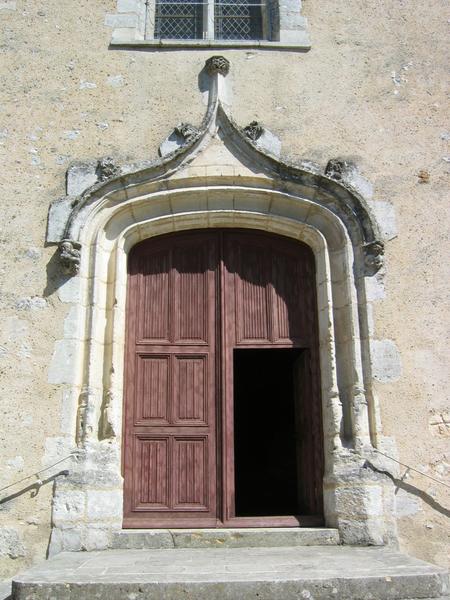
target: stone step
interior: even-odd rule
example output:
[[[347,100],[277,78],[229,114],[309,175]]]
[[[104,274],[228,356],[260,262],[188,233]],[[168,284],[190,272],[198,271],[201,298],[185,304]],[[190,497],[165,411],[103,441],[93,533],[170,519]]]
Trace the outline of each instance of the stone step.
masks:
[[[338,545],[340,541],[338,530],[329,528],[235,528],[233,529],[172,529],[150,530],[122,530],[116,533],[113,540],[113,549],[153,549],[176,548],[227,548],[250,547],[314,546],[331,545]]]
[[[13,600],[270,600],[421,600],[442,599],[448,592],[448,577],[445,570],[386,548],[361,548],[337,546],[238,548],[183,548],[152,550],[114,550],[86,553],[61,553],[40,566],[31,569],[13,580]]]

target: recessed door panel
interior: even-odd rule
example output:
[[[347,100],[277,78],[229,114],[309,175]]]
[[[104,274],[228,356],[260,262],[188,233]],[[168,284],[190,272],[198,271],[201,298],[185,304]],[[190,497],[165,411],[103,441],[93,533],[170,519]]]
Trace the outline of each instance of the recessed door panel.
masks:
[[[208,359],[207,355],[195,356],[176,356],[174,362],[174,388],[173,403],[174,407],[173,416],[173,423],[181,425],[207,425],[208,415],[208,396],[212,396],[208,391]]]
[[[170,388],[169,384],[170,356],[160,356],[136,354],[137,368],[137,387],[135,411],[135,425],[168,425],[170,417]]]
[[[153,437],[135,436],[135,451],[134,455],[135,461],[134,471],[135,485],[135,494],[134,503],[136,508],[142,508],[146,510],[156,510],[169,509],[169,437]]]
[[[174,489],[174,509],[208,511],[208,439],[206,436],[196,437],[189,437],[176,437],[174,440],[174,463],[173,467]]]
[[[170,328],[171,310],[169,278],[171,271],[171,254],[169,249],[140,257],[137,261],[137,272],[138,288],[136,301],[139,318],[137,325],[138,339],[157,342],[170,342]]]

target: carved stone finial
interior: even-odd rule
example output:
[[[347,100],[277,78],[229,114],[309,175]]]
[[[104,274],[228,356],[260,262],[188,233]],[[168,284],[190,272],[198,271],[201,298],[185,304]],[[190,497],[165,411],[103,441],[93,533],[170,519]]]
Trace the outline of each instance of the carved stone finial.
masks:
[[[369,243],[364,246],[365,258],[365,264],[367,269],[371,274],[375,274],[383,265],[384,259],[384,244],[380,241],[374,241]]]
[[[347,161],[342,159],[331,159],[327,164],[325,170],[325,174],[329,177],[338,181],[342,180],[348,172],[348,171],[352,169],[353,165]]]
[[[228,75],[230,68],[230,63],[225,57],[221,56],[211,56],[206,62],[206,69],[210,76],[216,74],[214,73],[219,73],[224,76]]]
[[[198,128],[188,123],[181,123],[175,127],[175,133],[183,138],[184,138],[185,142],[188,142],[199,135],[200,131]]]
[[[120,173],[120,167],[117,165],[112,157],[105,157],[98,161],[97,173],[100,181],[105,181],[113,177],[117,177]]]
[[[250,122],[250,124],[243,128],[243,134],[255,143],[261,136],[263,134],[264,128],[262,124],[256,121]]]
[[[79,272],[79,268],[81,259],[81,244],[72,240],[64,239],[59,244],[59,254],[60,260],[66,273],[71,275],[75,275]]]

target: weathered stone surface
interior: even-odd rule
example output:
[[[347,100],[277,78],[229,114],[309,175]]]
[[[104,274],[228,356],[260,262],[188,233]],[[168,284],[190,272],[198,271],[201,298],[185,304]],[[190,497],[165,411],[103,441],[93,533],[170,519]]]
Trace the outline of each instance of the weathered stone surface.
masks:
[[[25,556],[25,548],[18,530],[10,527],[0,527],[0,556],[6,556],[12,559],[16,559],[20,557]]]
[[[339,534],[336,529],[306,528],[237,528],[235,529],[193,529],[189,530],[177,529],[155,530],[121,530],[115,534],[112,547],[119,549],[134,549],[167,548],[173,547],[180,548],[221,548],[254,547],[310,546],[316,545],[339,545]]]
[[[399,352],[394,342],[390,340],[373,340],[371,343],[372,359],[372,373],[374,378],[379,381],[385,383],[396,381],[402,375],[402,365]]]
[[[88,518],[97,519],[107,519],[122,516],[122,493],[116,490],[106,491],[87,491],[87,514]]]
[[[112,544],[112,548],[117,549],[153,549],[174,548],[174,539],[170,530],[139,530],[129,531],[123,530],[116,533],[113,537]]]
[[[62,491],[57,491],[53,500],[53,511],[52,515],[53,519],[53,523],[57,526],[61,524],[78,520],[84,517],[86,505],[86,496],[85,492],[75,491],[66,492]]]
[[[73,207],[74,198],[69,196],[65,196],[54,201],[50,206],[48,216],[46,241],[52,243],[58,243],[63,237],[67,221]]]
[[[304,598],[319,600],[403,600],[413,598],[440,598],[447,591],[448,577],[444,570],[391,550],[372,548],[325,547],[285,548],[184,549],[158,550],[120,550],[82,554],[62,553],[48,562],[13,579],[14,600],[89,600],[116,600],[146,598],[161,600],[195,599],[200,600],[248,600],[257,598],[261,600],[297,600]]]
[[[89,187],[93,185],[97,182],[97,176],[96,171],[97,165],[97,161],[91,161],[84,163],[77,163],[68,168],[67,175],[66,190],[68,195],[73,196],[77,196],[81,194]]]

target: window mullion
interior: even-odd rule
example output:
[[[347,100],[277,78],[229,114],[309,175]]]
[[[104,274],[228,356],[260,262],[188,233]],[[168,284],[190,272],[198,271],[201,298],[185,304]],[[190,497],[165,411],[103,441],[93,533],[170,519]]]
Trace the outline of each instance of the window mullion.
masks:
[[[205,39],[210,40],[214,40],[215,36],[214,19],[215,4],[215,0],[205,0],[204,9],[204,35]]]

